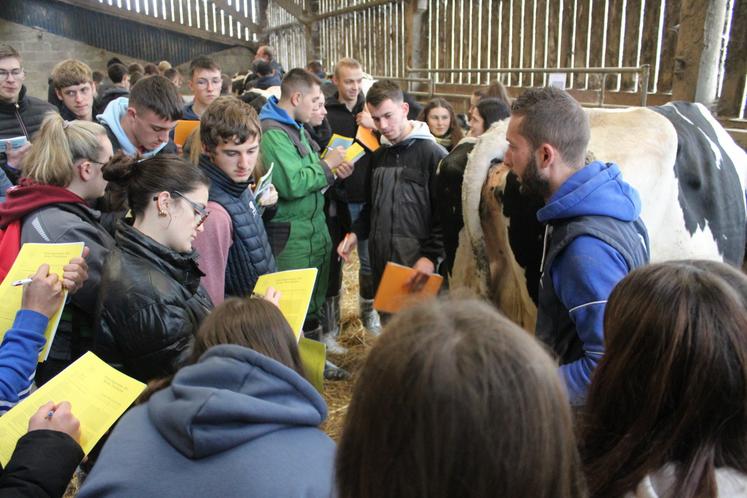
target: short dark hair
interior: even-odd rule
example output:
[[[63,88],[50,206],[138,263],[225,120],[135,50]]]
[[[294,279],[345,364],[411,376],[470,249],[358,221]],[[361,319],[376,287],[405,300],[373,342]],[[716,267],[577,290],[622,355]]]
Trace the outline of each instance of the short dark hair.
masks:
[[[15,48],[8,44],[0,44],[0,59],[11,58],[16,58],[20,60],[22,59],[19,53]]]
[[[506,119],[510,117],[510,112],[509,108],[500,98],[492,97],[482,97],[475,106],[478,113],[484,122],[484,129],[486,130],[494,123]]]
[[[209,105],[200,118],[200,141],[208,151],[213,151],[217,146],[234,139],[236,144],[241,144],[253,137],[261,137],[261,130],[259,120],[256,112],[250,105],[233,96],[220,96]]]
[[[404,96],[400,87],[393,80],[379,80],[372,85],[366,95],[366,103],[374,107],[378,107],[380,105],[386,100],[391,100],[395,103],[402,103],[404,100]]]
[[[120,64],[124,65],[123,61],[116,57],[113,57],[108,60],[106,64],[107,68],[112,65],[115,64]]]
[[[323,65],[318,61],[312,61],[307,64],[306,69],[321,79],[326,77]]]
[[[94,70],[92,73],[92,78],[94,82],[98,84],[102,82],[104,78],[104,73],[98,70]]]
[[[273,69],[271,64],[265,61],[261,60],[255,64],[254,70],[257,75],[261,77],[268,76],[273,73]]]
[[[293,68],[285,74],[282,80],[281,87],[281,99],[289,99],[293,93],[297,92],[306,93],[315,85],[321,87],[321,82],[316,76],[301,68]]]
[[[576,498],[584,496],[584,486],[568,398],[555,364],[537,341],[488,304],[482,301],[446,299],[420,304],[396,314],[372,348],[356,382],[336,456],[337,495],[341,498],[480,497],[492,496],[511,497]]]
[[[147,63],[144,68],[144,73],[147,75],[158,75],[161,73],[160,72],[157,65],[153,63]]]
[[[200,56],[190,61],[189,75],[191,79],[197,70],[206,70],[221,71],[220,67],[212,58],[205,56]]]
[[[128,71],[126,67],[122,64],[118,63],[114,63],[107,67],[107,73],[109,78],[113,83],[118,84],[122,82],[124,76],[128,75]]]
[[[144,69],[142,65],[138,63],[133,63],[128,66],[128,72],[131,73],[137,72],[142,73],[144,73]]]
[[[171,81],[160,75],[154,75],[139,80],[130,90],[129,106],[139,110],[149,109],[162,119],[170,121],[176,121],[182,117],[182,101],[176,88]]]
[[[579,103],[565,91],[554,87],[530,88],[512,103],[512,116],[523,118],[518,131],[536,151],[543,143],[548,143],[557,149],[564,160],[574,166],[583,166],[590,137],[590,127],[588,117]]]

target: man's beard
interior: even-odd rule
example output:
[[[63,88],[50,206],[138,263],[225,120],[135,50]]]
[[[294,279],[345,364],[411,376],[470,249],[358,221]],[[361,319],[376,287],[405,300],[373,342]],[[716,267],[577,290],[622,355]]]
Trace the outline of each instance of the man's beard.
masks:
[[[535,195],[540,196],[545,199],[549,198],[550,194],[550,184],[548,180],[540,176],[538,167],[535,158],[532,156],[526,167],[526,168],[520,179],[520,192],[527,195]]]

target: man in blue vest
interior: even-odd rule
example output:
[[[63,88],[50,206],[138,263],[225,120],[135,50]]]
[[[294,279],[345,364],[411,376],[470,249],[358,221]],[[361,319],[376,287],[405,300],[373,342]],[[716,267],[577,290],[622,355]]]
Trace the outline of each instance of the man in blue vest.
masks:
[[[615,285],[632,270],[649,262],[648,233],[640,218],[641,204],[637,191],[622,179],[620,168],[616,164],[597,161],[585,164],[590,132],[588,117],[577,101],[563,90],[548,87],[528,90],[514,102],[506,136],[509,145],[504,161],[518,177],[523,191],[543,196],[547,204],[537,212],[538,221],[546,224],[545,240],[539,292],[538,317],[536,328],[537,337],[548,344],[559,357],[560,369],[573,405],[583,405],[593,370],[604,354],[603,316],[607,299]]]
[[[199,165],[210,179],[210,186],[208,208],[210,215],[206,220],[204,229],[194,241],[194,246],[200,255],[199,266],[206,275],[201,281],[216,306],[227,296],[250,296],[259,276],[278,271],[262,219],[260,207],[249,186],[253,178],[253,172],[258,158],[261,129],[257,115],[251,106],[234,97],[218,97],[202,114],[200,121],[200,137],[204,153],[200,156]],[[260,203],[264,205],[276,204],[277,194],[274,189],[261,196]]]

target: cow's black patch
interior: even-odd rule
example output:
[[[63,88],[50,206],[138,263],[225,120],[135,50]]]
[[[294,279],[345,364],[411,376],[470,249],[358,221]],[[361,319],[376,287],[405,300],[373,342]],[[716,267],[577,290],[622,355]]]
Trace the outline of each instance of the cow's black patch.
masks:
[[[544,206],[544,199],[538,195],[531,196],[520,192],[520,184],[517,177],[512,171],[507,175],[505,189],[502,197],[503,213],[510,221],[508,232],[510,245],[517,262],[524,268],[528,292],[533,301],[537,304],[543,243],[544,226],[537,220],[537,211]]]
[[[670,105],[651,108],[669,119],[676,131],[678,138],[678,146],[674,168],[679,186],[678,200],[683,210],[686,228],[690,234],[703,229],[707,223],[726,262],[740,267],[743,261],[745,248],[745,226],[744,193],[734,164],[720,143],[713,126],[701,113],[695,104],[687,102],[675,102]],[[721,155],[721,164],[719,169],[718,159],[712,148],[714,143]]]

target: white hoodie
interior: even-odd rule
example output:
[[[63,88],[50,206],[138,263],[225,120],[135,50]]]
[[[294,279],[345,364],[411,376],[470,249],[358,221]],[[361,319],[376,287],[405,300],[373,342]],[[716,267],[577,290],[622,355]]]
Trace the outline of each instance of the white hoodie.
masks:
[[[676,498],[671,493],[675,483],[675,467],[672,463],[664,467],[657,472],[647,476],[639,483],[634,493],[630,493],[626,494],[625,498]],[[731,468],[721,468],[716,470],[716,479],[718,491],[718,498],[747,498],[747,475],[741,473]]]

